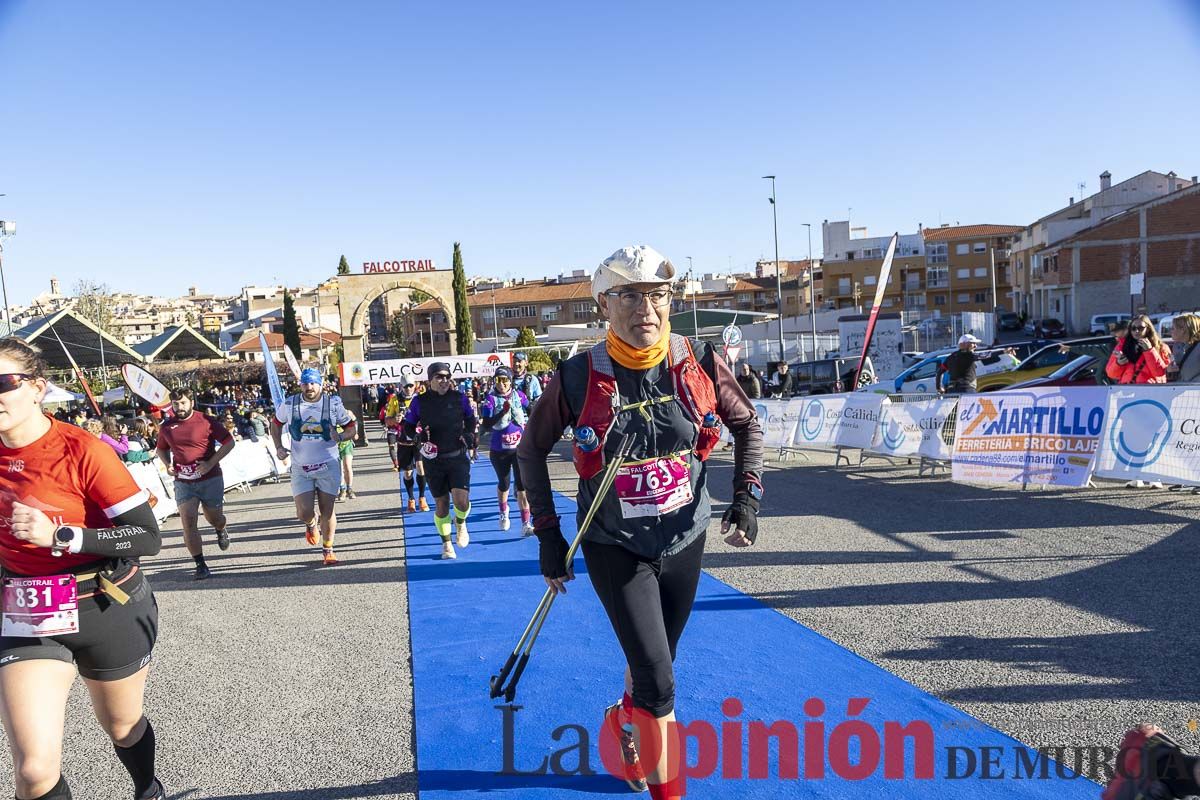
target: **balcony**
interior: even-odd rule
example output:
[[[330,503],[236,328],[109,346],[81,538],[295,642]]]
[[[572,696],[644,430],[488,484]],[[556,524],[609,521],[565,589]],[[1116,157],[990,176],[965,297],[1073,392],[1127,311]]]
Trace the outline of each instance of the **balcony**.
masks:
[[[1012,252],[1011,248],[998,248],[994,250],[995,259],[999,260],[1012,258],[1011,257]]]
[[[948,276],[942,276],[938,277],[931,277],[927,282],[927,288],[931,290],[938,289],[948,289],[950,285],[950,281]]]

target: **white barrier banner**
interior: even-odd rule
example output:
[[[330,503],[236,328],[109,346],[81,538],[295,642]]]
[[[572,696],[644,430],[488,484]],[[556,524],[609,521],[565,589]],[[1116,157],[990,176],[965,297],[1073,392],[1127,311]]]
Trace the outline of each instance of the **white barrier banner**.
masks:
[[[1110,388],[1108,398],[1108,423],[1103,437],[1096,476],[1124,480],[1138,479],[1200,485],[1200,387],[1182,385],[1143,387],[1123,386]]]
[[[150,462],[129,463],[125,465],[138,486],[150,492],[152,499],[151,504],[156,517],[160,523],[177,512],[177,507],[172,494],[167,490],[165,481],[170,479],[165,477],[159,466],[159,462],[156,458]]]
[[[885,398],[880,411],[880,417],[874,441],[869,449],[873,452],[890,456],[919,456],[938,460],[949,461],[952,455],[953,431],[953,419],[957,398],[936,398],[912,401],[895,401]]]
[[[435,362],[449,363],[453,380],[492,376],[499,366],[512,366],[511,352],[487,354],[403,359],[357,362],[344,362],[339,365],[341,386],[368,385],[426,380],[428,367]]]
[[[1086,485],[1097,461],[1106,413],[1108,388],[1104,387],[1047,387],[1027,390],[961,396],[959,401],[952,471],[952,480],[976,483],[1026,483],[1081,487]]]
[[[752,404],[759,418],[763,433],[763,442],[765,449],[787,447],[792,445],[801,404],[799,397],[791,400],[769,399],[751,400]],[[731,435],[727,440],[732,441]]]
[[[242,440],[237,443],[232,451],[220,463],[225,488],[229,489],[242,483],[249,483],[276,475],[275,461],[267,449],[267,445],[261,441],[257,443],[247,440]]]
[[[842,393],[844,394],[809,396],[797,398],[798,408],[796,412],[797,422],[792,444],[801,447],[824,448],[842,447],[857,448],[869,448],[874,438],[879,419],[884,396],[872,393]]]

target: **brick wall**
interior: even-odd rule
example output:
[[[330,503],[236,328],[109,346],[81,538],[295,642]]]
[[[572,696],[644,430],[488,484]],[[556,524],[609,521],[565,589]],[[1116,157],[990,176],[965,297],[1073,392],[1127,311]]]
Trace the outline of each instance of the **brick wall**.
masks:
[[[1079,234],[1076,238],[1081,241],[1103,240],[1133,238],[1137,238],[1140,234],[1140,228],[1139,213],[1135,212],[1125,215],[1119,219],[1111,222],[1098,225]]]
[[[1200,232],[1200,193],[1192,193],[1184,197],[1148,209],[1148,233],[1151,237],[1184,233],[1193,233]]]
[[[1152,242],[1148,244],[1148,272],[1152,275],[1190,275],[1192,280],[1200,282],[1200,238],[1162,242]]]
[[[1123,245],[1108,245],[1085,247],[1080,248],[1080,279],[1081,283],[1118,279],[1141,271],[1140,258],[1140,249],[1137,242]]]

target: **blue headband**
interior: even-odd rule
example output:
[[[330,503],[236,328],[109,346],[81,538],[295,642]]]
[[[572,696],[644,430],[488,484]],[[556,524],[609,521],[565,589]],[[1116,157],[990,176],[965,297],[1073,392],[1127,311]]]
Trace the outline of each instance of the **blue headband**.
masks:
[[[319,369],[313,368],[306,368],[301,373],[300,382],[303,384],[323,384],[323,377]]]

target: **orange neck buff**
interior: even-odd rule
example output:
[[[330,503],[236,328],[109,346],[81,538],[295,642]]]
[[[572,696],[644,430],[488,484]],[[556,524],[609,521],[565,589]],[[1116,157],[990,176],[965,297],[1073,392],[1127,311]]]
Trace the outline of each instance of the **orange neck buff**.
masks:
[[[609,328],[606,338],[606,348],[611,358],[626,369],[645,370],[657,365],[665,359],[669,346],[670,326],[669,321],[664,324],[662,335],[659,341],[649,347],[642,349],[635,348],[622,340]]]

